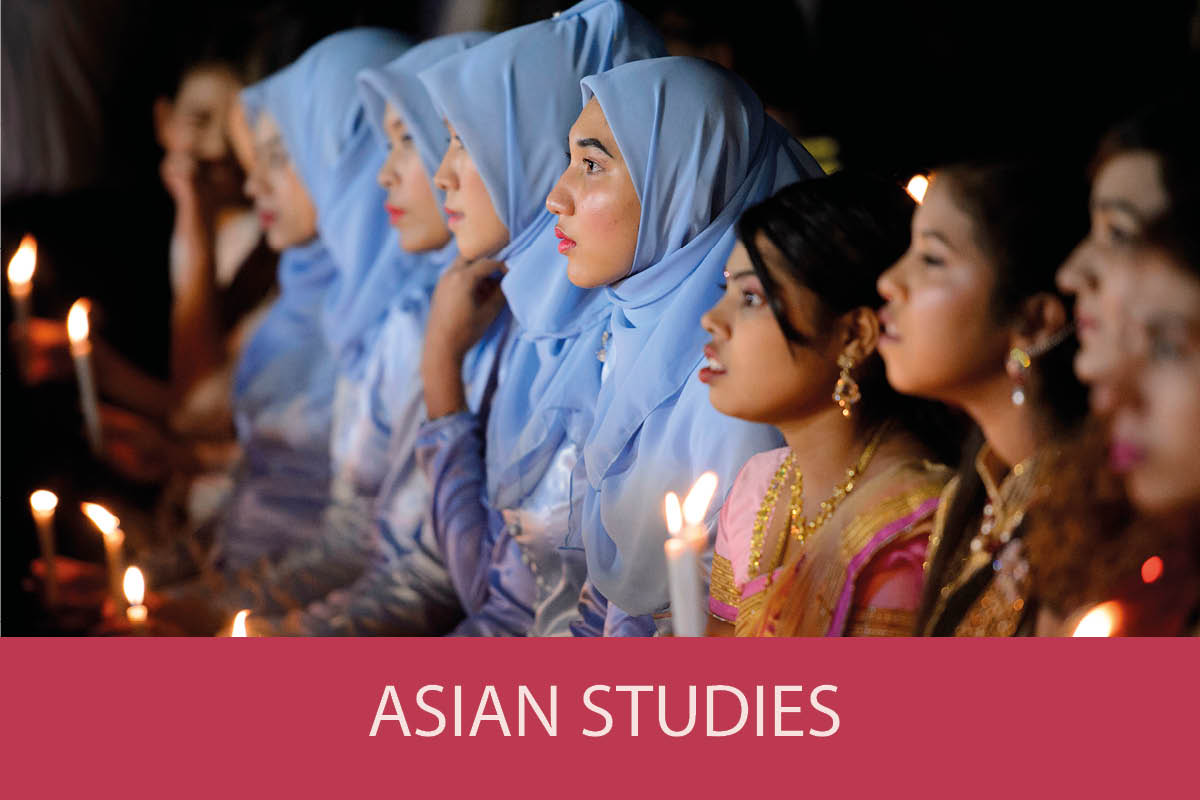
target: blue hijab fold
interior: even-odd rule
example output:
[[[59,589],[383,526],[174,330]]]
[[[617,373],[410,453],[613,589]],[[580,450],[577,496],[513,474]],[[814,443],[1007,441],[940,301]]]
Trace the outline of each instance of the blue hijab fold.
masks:
[[[567,163],[564,154],[567,133],[582,109],[577,81],[623,63],[666,54],[661,38],[642,17],[617,0],[585,0],[549,19],[509,31],[420,74],[441,115],[453,125],[481,175],[497,213],[510,232],[510,242],[496,257],[509,267],[501,285],[520,332],[506,349],[502,378],[488,418],[487,461],[488,500],[496,508],[513,508],[538,483],[565,438],[581,443],[590,422],[589,411],[599,385],[600,364],[595,357],[601,326],[608,317],[608,302],[600,291],[574,288],[566,278],[565,260],[557,251],[552,217],[544,202]]]
[[[666,491],[684,492],[702,471],[717,470],[723,497],[743,463],[753,454],[779,445],[780,439],[773,429],[724,417],[711,408],[706,387],[694,380],[708,336],[699,325],[701,315],[719,300],[723,268],[736,240],[734,224],[743,211],[791,182],[822,174],[815,160],[766,114],[755,93],[738,77],[704,60],[672,57],[632,63],[582,80],[584,102],[594,97],[601,106],[641,201],[639,237],[630,274],[604,290],[610,304],[612,364],[596,400],[595,417],[579,464],[590,488],[578,523],[587,553],[589,577],[609,600],[633,615],[658,611],[667,605],[662,504]],[[709,516],[714,519],[720,504],[715,502]]]
[[[360,70],[390,62],[409,48],[407,40],[395,32],[372,28],[357,28],[330,35],[308,49],[296,62],[241,93],[250,122],[263,110],[273,115],[289,154],[316,207],[318,234],[339,269],[337,279],[325,296],[321,315],[323,331],[340,368],[352,371],[359,365],[367,332],[378,325],[391,300],[413,282],[429,283],[427,258],[408,265],[383,210],[385,195],[376,178],[386,156],[374,139],[355,81]]]

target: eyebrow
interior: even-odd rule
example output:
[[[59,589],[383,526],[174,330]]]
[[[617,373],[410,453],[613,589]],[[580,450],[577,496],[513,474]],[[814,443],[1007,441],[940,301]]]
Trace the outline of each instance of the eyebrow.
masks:
[[[1114,210],[1121,211],[1131,216],[1140,221],[1143,220],[1143,214],[1138,208],[1128,201],[1121,198],[1099,198],[1089,203],[1091,210]]]
[[[597,148],[611,158],[615,158],[611,152],[607,149],[601,141],[595,138],[584,138],[576,140],[576,146],[583,148]]]
[[[941,233],[937,231],[924,231],[917,234],[921,237],[926,237],[936,239],[938,240],[947,247],[953,249],[952,246],[946,237]]]
[[[736,280],[747,277],[757,277],[757,276],[754,270],[745,270],[729,276],[729,280]]]

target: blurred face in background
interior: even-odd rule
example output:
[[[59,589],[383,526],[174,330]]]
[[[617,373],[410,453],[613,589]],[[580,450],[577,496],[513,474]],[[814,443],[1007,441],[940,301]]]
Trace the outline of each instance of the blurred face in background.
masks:
[[[310,241],[317,235],[317,213],[308,191],[294,167],[277,126],[270,114],[265,112],[259,114],[253,129],[254,156],[252,169],[246,178],[245,192],[253,201],[260,224],[272,249],[278,251]]]
[[[1076,296],[1074,313],[1080,347],[1075,362],[1075,370],[1080,380],[1089,385],[1092,407],[1098,414],[1111,411],[1116,401],[1115,387],[1120,371],[1131,355],[1128,344],[1130,335],[1124,306],[1135,281],[1134,260],[1135,246],[1148,223],[1168,208],[1168,197],[1162,181],[1159,158],[1151,151],[1136,150],[1121,153],[1108,159],[1097,172],[1092,188],[1090,202],[1091,230],[1059,271],[1056,282],[1063,291]]]
[[[388,143],[388,156],[378,176],[379,183],[387,192],[385,207],[392,225],[399,233],[400,245],[408,252],[420,252],[440,248],[450,241],[451,234],[442,215],[431,181],[421,161],[417,148],[404,120],[390,103],[386,105],[383,125]]]
[[[240,82],[231,69],[220,64],[194,66],[182,78],[176,95],[171,101],[161,97],[155,104],[155,121],[159,143],[169,154],[186,156],[194,162],[196,179],[203,182],[220,200],[240,197],[241,176],[229,142],[229,115],[232,103],[241,87]]]
[[[1136,256],[1137,279],[1126,299],[1130,333],[1129,345],[1135,352],[1132,365],[1125,371],[1128,379],[1121,382],[1117,406],[1112,419],[1110,465],[1124,476],[1130,498],[1141,511],[1154,514],[1200,509],[1200,471],[1195,464],[1200,448],[1200,281],[1195,272],[1180,265],[1159,249],[1147,249]]]
[[[455,237],[461,256],[468,261],[494,255],[510,242],[510,233],[498,214],[485,184],[464,144],[452,125],[447,121],[450,142],[446,153],[434,177],[434,184],[445,193],[445,209],[449,228]]]

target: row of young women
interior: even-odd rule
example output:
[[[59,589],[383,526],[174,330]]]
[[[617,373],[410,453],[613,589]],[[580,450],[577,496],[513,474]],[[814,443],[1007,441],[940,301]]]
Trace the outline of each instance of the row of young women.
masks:
[[[1082,178],[1057,165],[962,165],[939,168],[919,209],[899,185],[845,172],[827,177],[736,76],[704,61],[666,57],[656,32],[617,0],[586,0],[551,19],[503,33],[444,36],[413,47],[381,29],[339,32],[240,97],[255,148],[247,184],[272,247],[282,252],[279,299],[245,351],[234,383],[244,462],[217,531],[206,600],[224,611],[250,607],[256,632],[309,634],[650,635],[671,631],[662,499],[712,469],[721,487],[707,522],[716,535],[711,567],[710,634],[762,635],[1064,632],[1088,605],[1120,596],[1128,608],[1156,607],[1124,629],[1178,632],[1196,624],[1196,535],[1176,526],[1134,523],[1197,504],[1197,470],[1178,468],[1193,430],[1195,375],[1156,360],[1159,302],[1195,296],[1148,280],[1196,282],[1195,266],[1165,222],[1158,250],[1133,246],[1153,219],[1187,215],[1180,119],[1159,123],[1145,142],[1115,139],[1094,179],[1090,235]],[[1073,373],[1076,341],[1067,291],[1078,294],[1079,371],[1128,439],[1116,447],[1137,511],[1096,461],[1106,430],[1076,436],[1087,416],[1086,390]],[[1183,428],[1160,436],[1161,412]],[[1147,309],[1132,323],[1134,290]],[[955,478],[966,430],[975,430]],[[1142,581],[1154,557],[1162,574]]]

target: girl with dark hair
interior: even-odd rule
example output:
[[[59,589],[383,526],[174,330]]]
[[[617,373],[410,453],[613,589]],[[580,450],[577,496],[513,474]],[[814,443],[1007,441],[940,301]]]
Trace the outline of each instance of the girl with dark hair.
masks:
[[[879,279],[879,292],[888,302],[879,314],[883,328],[879,346],[891,385],[903,393],[940,400],[965,411],[980,428],[968,446],[959,475],[948,485],[935,521],[917,632],[935,635],[1008,635],[1032,629],[1036,619],[1030,588],[1030,567],[1021,539],[1027,512],[1044,496],[1046,476],[1055,470],[1056,442],[1079,423],[1086,413],[1086,394],[1070,368],[1075,349],[1066,303],[1054,286],[1055,271],[1085,231],[1083,185],[1062,169],[1028,163],[947,167],[936,174],[914,218],[910,250]]]
[[[922,566],[933,514],[950,471],[929,461],[957,450],[956,428],[946,410],[928,402],[899,396],[887,383],[876,347],[881,329],[874,310],[880,303],[875,281],[907,248],[914,203],[899,186],[845,173],[791,185],[745,213],[738,224],[739,243],[727,263],[725,295],[701,320],[712,337],[701,379],[710,385],[710,401],[717,410],[742,419],[774,425],[788,446],[753,456],[743,467],[720,513],[710,592],[710,635],[904,635],[911,632],[922,583]]]

